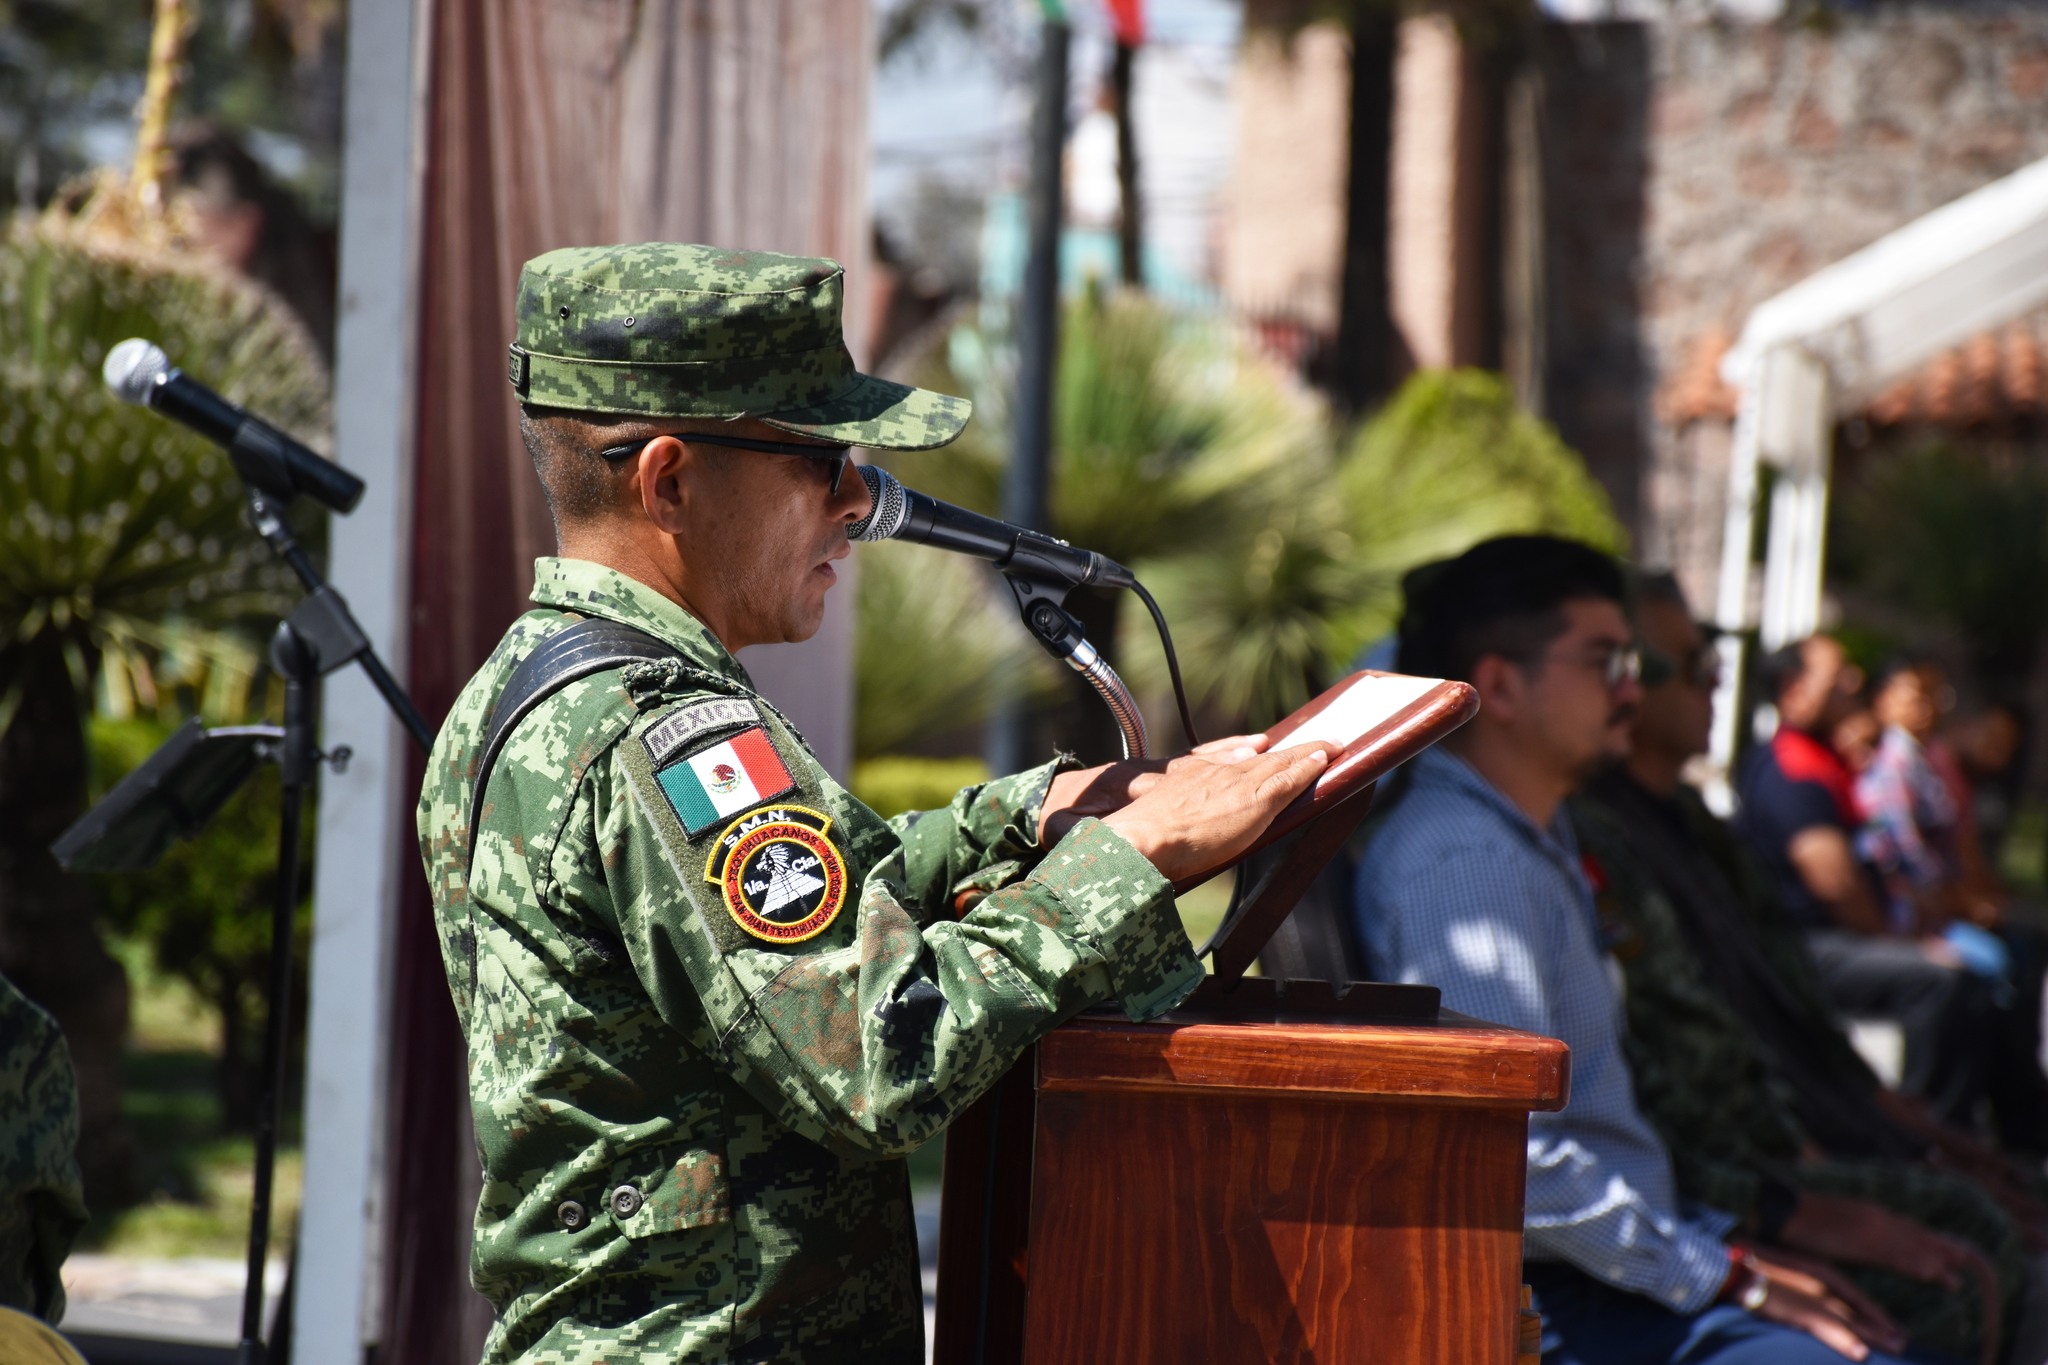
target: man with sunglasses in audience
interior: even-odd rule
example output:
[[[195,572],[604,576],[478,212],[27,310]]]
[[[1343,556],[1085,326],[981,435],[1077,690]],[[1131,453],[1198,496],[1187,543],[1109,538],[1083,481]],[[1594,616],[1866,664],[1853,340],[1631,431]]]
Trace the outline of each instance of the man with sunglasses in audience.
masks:
[[[2043,1211],[1996,1156],[1959,1135],[1943,1132],[1882,1087],[1837,1026],[1797,931],[1779,907],[1761,868],[1681,777],[1685,765],[1707,749],[1720,662],[1712,636],[1694,622],[1675,578],[1664,572],[1637,580],[1632,613],[1643,660],[1642,685],[1625,761],[1594,778],[1568,805],[1605,940],[1621,971],[1626,1015],[1624,1046],[1640,1109],[1668,1144],[1680,1193],[1738,1216],[1746,1236],[1838,1265],[1919,1341],[1976,1360],[1996,1340],[2014,1365],[2038,1365],[2048,1351],[2039,1273],[2026,1265],[2021,1230],[1993,1195],[2000,1195],[2038,1230]],[[1983,1174],[1988,1188],[1929,1161],[1936,1151]]]
[[[1405,581],[1397,667],[1403,672],[1460,679],[1479,690],[1481,710],[1461,731],[1416,758],[1366,848],[1356,885],[1359,926],[1375,978],[1438,985],[1446,1008],[1563,1040],[1572,1048],[1572,1093],[1563,1111],[1530,1116],[1523,1269],[1544,1318],[1545,1359],[1552,1365],[1838,1363],[1843,1356],[1880,1361],[1905,1345],[1899,1329],[1835,1274],[1731,1241],[1736,1214],[1682,1201],[1665,1145],[1638,1109],[1622,1044],[1622,1010],[1564,800],[1591,775],[1624,755],[1640,688],[1621,566],[1594,548],[1550,537],[1514,535],[1480,544],[1456,559],[1415,570]]]
[[[839,786],[734,656],[744,646],[810,637],[869,494],[846,470],[849,446],[929,450],[960,434],[968,403],[857,373],[840,336],[841,269],[831,261],[696,246],[646,244],[551,251],[523,269],[509,369],[525,437],[557,528],[559,555],[537,562],[534,602],[458,700],[430,756],[418,821],[451,988],[470,1048],[473,1113],[483,1171],[471,1275],[499,1314],[484,1359],[574,1365],[743,1360],[923,1360],[921,1291],[903,1155],[939,1132],[1048,1030],[1085,1007],[1116,1000],[1134,1020],[1171,1009],[1202,975],[1174,908],[1172,880],[1232,857],[1323,769],[1327,745],[1264,754],[1258,739],[1221,740],[1173,763],[1072,771],[1060,761],[963,791],[948,808],[885,821]]]

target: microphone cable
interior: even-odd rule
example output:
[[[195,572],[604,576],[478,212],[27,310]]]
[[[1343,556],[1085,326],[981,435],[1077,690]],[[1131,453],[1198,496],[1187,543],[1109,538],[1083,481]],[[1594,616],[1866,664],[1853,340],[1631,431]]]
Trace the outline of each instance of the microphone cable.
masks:
[[[1134,575],[1132,579],[1132,589],[1143,602],[1152,617],[1163,648],[1183,730],[1191,749],[1200,744],[1184,688],[1182,676],[1168,626],[1162,611],[1151,594]]]

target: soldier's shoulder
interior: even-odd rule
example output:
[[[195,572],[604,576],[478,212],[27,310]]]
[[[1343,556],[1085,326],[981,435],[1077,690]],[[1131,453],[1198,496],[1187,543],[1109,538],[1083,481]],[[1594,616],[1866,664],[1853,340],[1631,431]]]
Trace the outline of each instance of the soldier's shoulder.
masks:
[[[0,975],[0,1049],[13,1056],[33,1056],[45,1051],[62,1036],[54,1018],[4,977]]]

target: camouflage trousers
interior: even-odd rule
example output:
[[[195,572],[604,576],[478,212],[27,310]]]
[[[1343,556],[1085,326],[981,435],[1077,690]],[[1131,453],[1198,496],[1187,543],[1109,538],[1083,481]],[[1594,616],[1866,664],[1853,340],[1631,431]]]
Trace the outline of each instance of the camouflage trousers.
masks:
[[[1796,1187],[1819,1194],[1865,1199],[1979,1249],[1995,1268],[1999,1298],[1998,1341],[2010,1343],[2028,1286],[2028,1264],[2016,1225],[1989,1194],[1962,1176],[1921,1167],[1884,1163],[1819,1162],[1803,1165],[1787,1175]],[[1916,1345],[1972,1360],[1981,1358],[1989,1324],[1981,1286],[1968,1276],[1959,1290],[1915,1280],[1892,1271],[1857,1265],[1839,1265],[1844,1274],[1866,1292],[1900,1323]]]

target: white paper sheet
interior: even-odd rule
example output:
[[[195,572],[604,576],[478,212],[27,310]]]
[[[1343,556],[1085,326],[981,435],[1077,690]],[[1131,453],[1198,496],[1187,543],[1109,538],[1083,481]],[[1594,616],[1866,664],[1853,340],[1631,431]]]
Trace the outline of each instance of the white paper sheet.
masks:
[[[1398,676],[1374,676],[1360,679],[1324,710],[1278,742],[1284,748],[1321,741],[1329,742],[1341,749],[1378,724],[1426,694],[1439,683],[1439,679]]]

